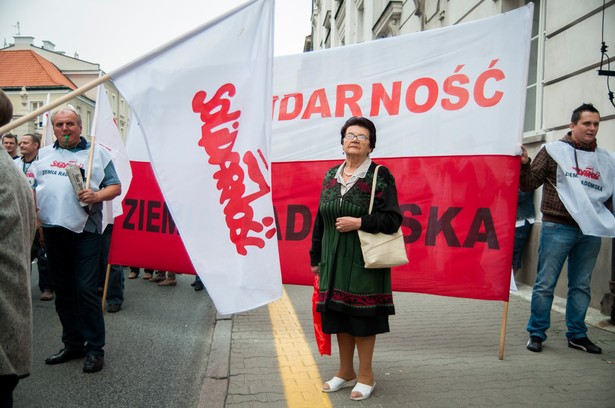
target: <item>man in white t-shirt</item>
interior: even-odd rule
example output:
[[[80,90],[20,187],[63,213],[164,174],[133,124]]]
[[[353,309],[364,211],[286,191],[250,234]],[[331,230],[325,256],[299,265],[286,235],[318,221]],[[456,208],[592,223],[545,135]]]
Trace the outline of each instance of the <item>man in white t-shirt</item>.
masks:
[[[111,154],[101,145],[92,146],[81,136],[82,124],[80,114],[72,109],[65,108],[53,113],[51,121],[56,139],[55,143],[40,150],[38,159],[30,168],[34,176],[39,220],[42,227],[49,263],[55,286],[55,304],[63,329],[62,340],[64,348],[44,361],[48,364],[57,364],[86,356],[83,371],[89,373],[100,371],[104,364],[105,325],[98,290],[98,266],[102,237],[102,203],[118,196],[121,191],[121,184],[111,160]],[[81,169],[84,175],[89,174],[89,185],[76,192],[67,174],[67,166],[75,166]],[[90,161],[90,149],[94,149]]]

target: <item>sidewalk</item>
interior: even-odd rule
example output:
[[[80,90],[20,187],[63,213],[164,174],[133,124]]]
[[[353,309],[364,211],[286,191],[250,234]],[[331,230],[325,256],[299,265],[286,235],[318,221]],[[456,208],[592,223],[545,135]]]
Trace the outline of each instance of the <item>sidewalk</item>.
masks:
[[[228,382],[225,407],[408,407],[412,408],[459,407],[611,407],[615,406],[615,327],[604,323],[609,317],[602,316],[601,328],[589,326],[588,337],[603,348],[603,354],[593,355],[569,348],[566,342],[563,315],[554,308],[549,338],[540,354],[526,350],[527,334],[525,327],[529,314],[528,287],[510,297],[503,361],[498,359],[500,333],[504,303],[395,292],[394,297],[397,314],[390,319],[391,333],[378,336],[374,358],[374,368],[377,384],[372,398],[359,402],[349,400],[350,388],[329,395],[319,391],[323,382],[335,374],[338,358],[336,341],[332,341],[332,356],[320,356],[314,341],[311,312],[312,287],[285,285],[285,297],[267,306],[220,321],[213,339],[231,339],[227,381],[217,382],[217,392],[223,391]],[[208,388],[205,384],[201,394],[201,406],[215,406],[215,399],[203,404],[204,396],[216,388]],[[594,311],[587,318],[594,324],[600,319]],[[224,359],[225,347],[217,347],[220,357]],[[217,375],[205,380],[215,382],[224,376]],[[212,348],[211,359],[216,351]]]

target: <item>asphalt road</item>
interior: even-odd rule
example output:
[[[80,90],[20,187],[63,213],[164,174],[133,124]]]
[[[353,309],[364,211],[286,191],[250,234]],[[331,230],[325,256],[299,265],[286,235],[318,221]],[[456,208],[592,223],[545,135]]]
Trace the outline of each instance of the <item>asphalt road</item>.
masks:
[[[99,373],[87,374],[82,372],[83,360],[76,360],[55,366],[46,365],[43,360],[61,349],[61,326],[52,301],[39,301],[40,292],[37,286],[38,274],[34,267],[32,278],[34,336],[32,372],[29,377],[20,381],[14,393],[14,408],[59,407],[86,407],[90,408],[101,407],[198,407],[199,396],[205,376],[216,316],[216,311],[206,291],[195,292],[190,285],[194,276],[177,275],[178,283],[176,287],[159,287],[155,284],[142,279],[142,272],[136,280],[125,280],[125,300],[121,311],[117,313],[105,313],[106,334],[105,367]],[[125,267],[125,277],[129,273]]]

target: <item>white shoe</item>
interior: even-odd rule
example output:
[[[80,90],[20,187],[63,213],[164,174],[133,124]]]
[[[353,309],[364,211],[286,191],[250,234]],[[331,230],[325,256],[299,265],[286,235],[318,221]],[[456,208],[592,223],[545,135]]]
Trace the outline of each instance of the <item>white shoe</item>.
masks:
[[[337,391],[343,388],[348,388],[353,387],[356,383],[356,378],[348,381],[336,376],[335,376],[330,380],[324,383],[330,388],[325,389],[323,384],[322,392],[328,393]]]

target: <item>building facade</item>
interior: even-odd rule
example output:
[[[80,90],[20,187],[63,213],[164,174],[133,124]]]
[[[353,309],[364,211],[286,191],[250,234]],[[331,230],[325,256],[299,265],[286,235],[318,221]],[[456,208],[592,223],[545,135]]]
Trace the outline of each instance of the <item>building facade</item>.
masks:
[[[593,103],[602,114],[598,141],[600,146],[611,151],[615,151],[615,105],[609,98],[607,80],[615,91],[615,78],[598,74],[598,70],[615,70],[615,57],[608,58],[601,51],[602,42],[615,48],[615,2],[599,0],[534,0],[534,11],[523,140],[533,158],[544,143],[560,139],[568,131],[571,111],[584,102]],[[312,23],[312,36],[306,42],[306,51],[336,47],[459,24],[503,13],[525,5],[531,0],[411,0],[397,1],[375,0],[313,0]],[[601,309],[604,314],[612,314],[615,289],[615,269],[612,259],[612,239],[603,239],[602,250],[592,278],[592,307]],[[540,227],[540,214],[537,210],[537,221],[532,231],[532,239],[525,253],[523,269],[517,279],[529,285],[535,281]],[[567,287],[567,274],[563,273],[555,293],[565,297]],[[535,207],[539,210],[541,195],[539,190],[535,196]]]
[[[55,45],[49,41],[43,41],[41,46],[34,46],[34,37],[24,36],[15,36],[14,43],[0,49],[0,88],[9,96],[14,107],[14,120],[22,117],[66,95],[76,89],[97,79],[101,73],[99,64],[84,61],[55,50]],[[97,93],[97,89],[93,88],[82,95],[76,97],[62,106],[72,105],[82,116],[84,136],[90,136],[93,124]],[[122,137],[126,137],[130,112],[128,105],[112,82],[106,82],[104,86],[117,122]],[[40,116],[18,127],[10,132],[19,136],[26,133],[43,133],[44,117]]]

